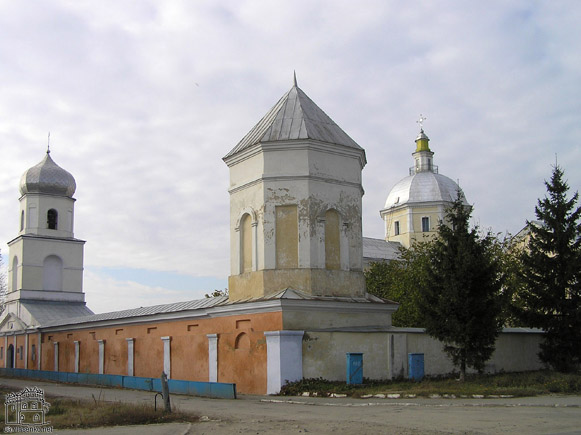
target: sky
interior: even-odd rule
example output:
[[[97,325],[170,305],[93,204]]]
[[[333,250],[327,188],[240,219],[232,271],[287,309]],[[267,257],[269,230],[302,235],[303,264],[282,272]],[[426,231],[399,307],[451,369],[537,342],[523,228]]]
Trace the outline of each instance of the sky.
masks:
[[[441,173],[459,182],[473,208],[473,223],[497,233],[517,233],[534,214],[535,202],[546,193],[544,184],[557,160],[573,192],[581,187],[581,1],[445,1],[336,0],[128,1],[121,0],[24,2],[0,0],[0,247],[6,264],[7,243],[18,234],[18,186],[22,172],[44,159],[49,131],[51,158],[76,178],[75,237],[85,240],[84,282],[87,304],[97,313],[201,298],[212,290],[226,288],[229,271],[229,173],[222,159],[292,85],[295,70],[299,87],[365,150],[368,162],[363,172],[363,236],[381,238],[385,235],[379,212],[391,188],[409,172],[420,113],[427,118],[423,125]]]

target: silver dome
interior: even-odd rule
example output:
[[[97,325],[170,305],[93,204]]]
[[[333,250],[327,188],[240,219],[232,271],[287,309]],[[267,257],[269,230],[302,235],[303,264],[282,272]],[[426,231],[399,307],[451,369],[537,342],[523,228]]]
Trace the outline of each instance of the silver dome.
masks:
[[[48,151],[45,158],[38,164],[25,171],[20,180],[20,193],[23,195],[29,193],[42,193],[63,196],[72,197],[76,189],[76,182],[71,174],[57,165],[50,156]]]
[[[408,203],[441,202],[451,202],[456,199],[459,187],[456,182],[443,175],[428,171],[416,173],[401,180],[393,187],[388,196],[385,205],[385,209],[399,206]],[[464,204],[468,204],[464,194],[462,193]]]

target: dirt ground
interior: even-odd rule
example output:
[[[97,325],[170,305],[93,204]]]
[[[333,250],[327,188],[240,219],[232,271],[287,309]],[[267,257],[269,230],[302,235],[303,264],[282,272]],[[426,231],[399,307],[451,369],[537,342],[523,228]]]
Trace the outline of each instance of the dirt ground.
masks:
[[[581,396],[547,396],[527,398],[497,399],[379,399],[295,398],[264,396],[243,396],[236,400],[221,400],[172,395],[172,407],[202,416],[202,421],[195,424],[146,426],[81,431],[90,434],[211,434],[294,434],[305,433],[328,434],[581,434]],[[153,403],[154,393],[130,390],[94,388],[52,383],[0,378],[0,384],[21,388],[33,385],[43,389],[48,394],[69,397],[90,399],[94,396],[110,401],[147,402]],[[56,431],[63,434],[82,433],[78,431]]]

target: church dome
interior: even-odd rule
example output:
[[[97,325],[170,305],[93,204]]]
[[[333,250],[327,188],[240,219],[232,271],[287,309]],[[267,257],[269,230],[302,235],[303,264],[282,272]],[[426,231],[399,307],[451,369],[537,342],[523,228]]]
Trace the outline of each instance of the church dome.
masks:
[[[413,155],[415,166],[410,168],[410,175],[397,183],[391,190],[387,198],[385,205],[385,210],[407,204],[452,202],[456,200],[460,191],[464,204],[468,205],[464,194],[459,188],[458,184],[451,179],[443,175],[439,174],[438,167],[434,165],[433,158],[434,154],[429,147],[429,139],[423,129],[422,123],[426,118],[420,115],[419,123],[421,128],[419,134],[415,140],[416,145],[416,149]]]
[[[459,187],[457,183],[445,176],[431,171],[422,171],[406,177],[400,181],[393,187],[388,195],[385,205],[385,209],[396,207],[404,204],[432,202],[453,202],[457,197]],[[468,204],[463,193],[462,192],[463,202]]]
[[[20,193],[23,195],[29,193],[41,193],[62,196],[72,197],[76,189],[76,183],[73,177],[70,173],[59,166],[54,162],[50,156],[50,151],[47,151],[45,158],[41,162],[25,171],[20,180]]]

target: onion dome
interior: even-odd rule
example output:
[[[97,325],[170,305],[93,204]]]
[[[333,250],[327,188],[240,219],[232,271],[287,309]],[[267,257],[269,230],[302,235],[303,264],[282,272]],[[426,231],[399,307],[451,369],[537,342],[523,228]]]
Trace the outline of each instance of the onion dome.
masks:
[[[25,171],[20,180],[20,193],[23,195],[29,193],[41,193],[61,196],[72,197],[76,189],[76,183],[74,178],[70,173],[59,166],[54,162],[50,156],[50,150],[48,150],[44,159],[41,162]]]

